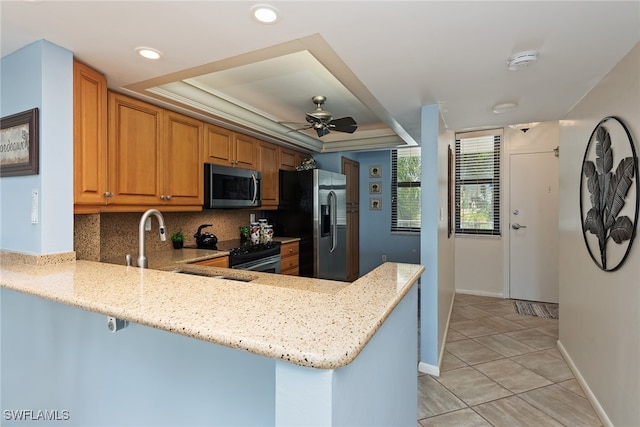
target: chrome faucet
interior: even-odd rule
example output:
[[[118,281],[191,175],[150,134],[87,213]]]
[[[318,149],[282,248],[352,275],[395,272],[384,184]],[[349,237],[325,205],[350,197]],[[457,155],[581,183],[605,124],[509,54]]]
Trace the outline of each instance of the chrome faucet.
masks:
[[[149,209],[143,214],[139,224],[139,256],[137,261],[138,267],[143,268],[148,268],[148,261],[145,252],[145,223],[151,215],[155,215],[159,223],[159,232],[161,241],[166,241],[166,228],[164,223],[164,219],[161,213],[156,209]]]

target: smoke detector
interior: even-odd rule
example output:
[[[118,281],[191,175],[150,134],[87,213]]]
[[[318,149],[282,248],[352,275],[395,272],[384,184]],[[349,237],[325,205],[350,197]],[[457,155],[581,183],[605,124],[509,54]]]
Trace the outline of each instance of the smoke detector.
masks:
[[[510,57],[507,61],[507,65],[509,70],[513,71],[517,71],[528,67],[536,63],[538,56],[538,52],[534,51],[524,51],[516,54]]]

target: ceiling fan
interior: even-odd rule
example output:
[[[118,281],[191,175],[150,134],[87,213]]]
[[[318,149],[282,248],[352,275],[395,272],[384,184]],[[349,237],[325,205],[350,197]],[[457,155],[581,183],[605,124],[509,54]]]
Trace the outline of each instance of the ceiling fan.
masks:
[[[355,132],[357,128],[357,124],[352,117],[346,117],[335,119],[329,111],[323,109],[322,106],[326,100],[326,96],[313,96],[312,101],[316,104],[316,108],[314,111],[306,113],[306,118],[307,124],[301,124],[304,126],[294,130],[314,129],[319,137],[326,135],[332,131],[351,133]]]

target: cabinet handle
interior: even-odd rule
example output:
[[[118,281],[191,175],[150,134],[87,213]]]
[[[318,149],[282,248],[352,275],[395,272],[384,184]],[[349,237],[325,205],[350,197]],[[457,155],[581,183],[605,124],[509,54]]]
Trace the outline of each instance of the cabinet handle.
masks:
[[[167,195],[166,198],[167,201],[169,201],[173,198],[172,197],[171,195]]]
[[[165,195],[161,195],[160,198],[161,200],[165,200]]]
[[[107,191],[107,192],[104,193],[104,197],[108,198],[113,197],[113,194],[112,193]]]

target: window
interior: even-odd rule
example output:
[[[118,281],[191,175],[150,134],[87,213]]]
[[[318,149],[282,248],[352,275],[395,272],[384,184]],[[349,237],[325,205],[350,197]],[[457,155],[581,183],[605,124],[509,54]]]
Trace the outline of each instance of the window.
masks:
[[[391,150],[391,193],[392,215],[391,232],[396,231],[419,232],[421,224],[421,154],[420,147]]]
[[[500,175],[502,130],[491,130],[456,134],[455,153],[455,230],[457,234],[500,235]]]

